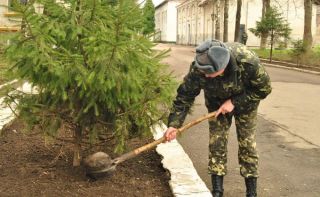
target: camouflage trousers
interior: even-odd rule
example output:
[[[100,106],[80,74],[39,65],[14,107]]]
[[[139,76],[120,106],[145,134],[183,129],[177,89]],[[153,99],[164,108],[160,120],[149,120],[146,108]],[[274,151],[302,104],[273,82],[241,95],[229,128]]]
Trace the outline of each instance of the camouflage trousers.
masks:
[[[229,129],[231,125],[232,121],[232,117],[234,116],[236,128],[237,137],[239,149],[238,150],[238,158],[240,166],[240,174],[244,177],[258,177],[258,156],[256,148],[256,141],[255,136],[257,121],[257,109],[245,113],[237,114],[230,113],[225,115],[220,114],[217,120],[210,120],[209,123],[210,134],[209,147],[209,159],[208,170],[210,174],[214,174],[223,176],[227,174],[227,146]]]

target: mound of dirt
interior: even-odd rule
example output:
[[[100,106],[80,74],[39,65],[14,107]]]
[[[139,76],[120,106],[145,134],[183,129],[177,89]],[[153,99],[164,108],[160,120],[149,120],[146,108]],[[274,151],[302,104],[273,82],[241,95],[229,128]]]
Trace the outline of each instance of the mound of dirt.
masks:
[[[144,153],[137,157],[124,162],[118,166],[116,172],[111,176],[93,181],[85,175],[83,167],[72,167],[72,153],[65,143],[59,142],[55,142],[49,145],[45,145],[43,137],[39,135],[27,135],[23,134],[23,124],[17,119],[13,124],[2,131],[3,135],[0,138],[0,196],[110,196],[114,197],[123,196],[135,196],[139,197],[146,196],[154,197],[159,196],[163,197],[172,196],[168,183],[170,178],[168,173],[162,168],[160,156],[154,150]],[[152,141],[152,139],[140,140],[142,139],[131,139],[129,147],[138,147]]]

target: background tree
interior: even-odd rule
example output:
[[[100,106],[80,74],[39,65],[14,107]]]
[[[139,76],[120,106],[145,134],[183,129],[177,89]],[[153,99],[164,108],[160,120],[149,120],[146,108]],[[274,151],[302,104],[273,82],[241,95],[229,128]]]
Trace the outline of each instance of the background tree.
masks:
[[[268,33],[268,31],[264,31],[266,32],[261,32],[260,47],[261,49],[265,49],[267,45]],[[267,10],[270,9],[270,0],[262,0],[262,14],[261,19],[263,20],[265,17]]]
[[[237,6],[236,17],[235,26],[234,41],[236,42],[240,42],[240,26],[241,14],[242,0],[237,0]]]
[[[272,53],[275,42],[282,38],[288,39],[290,35],[291,31],[291,28],[289,27],[289,23],[283,18],[281,13],[278,11],[276,7],[269,7],[271,8],[266,11],[265,17],[259,21],[256,22],[256,28],[250,28],[249,30],[257,36],[260,37],[263,33],[267,32],[270,38],[270,46],[271,44],[270,50],[270,54],[269,59],[271,63],[272,59]]]
[[[163,117],[171,103],[172,87],[173,83],[170,75],[165,73],[165,65],[160,62],[165,53],[152,50],[153,45],[148,39],[141,35],[142,19],[141,11],[134,1],[119,0],[112,4],[106,1],[84,0],[66,0],[62,3],[56,3],[50,0],[34,0],[46,7],[47,14],[36,13],[33,4],[16,6],[15,11],[21,12],[26,24],[26,33],[17,35],[7,50],[6,54],[12,65],[10,70],[14,78],[31,83],[37,89],[38,94],[26,94],[22,92],[16,92],[7,96],[6,100],[9,105],[15,103],[20,116],[32,129],[35,125],[40,128],[46,138],[72,137],[74,145],[74,151],[73,166],[79,166],[81,158],[82,142],[91,143],[97,142],[100,135],[115,137],[116,142],[115,152],[123,152],[128,138],[132,136],[144,136],[150,134],[150,126]]]
[[[217,40],[221,40],[221,27],[220,29],[221,25],[220,26],[221,22],[221,16],[220,18],[221,14],[220,16],[221,11],[220,10],[220,6],[221,0],[216,0],[215,3],[215,5],[213,9],[217,10],[215,11],[216,15],[215,20],[215,24],[216,28],[215,29],[215,39]]]
[[[106,3],[113,6],[117,4],[118,2],[118,0],[105,0]]]
[[[223,38],[223,42],[228,42],[228,27],[229,19],[228,21],[229,17],[229,0],[224,0],[224,27]]]
[[[216,34],[215,30],[215,26],[216,16],[217,15],[216,13],[215,6],[216,0],[211,0],[212,8],[211,18],[212,22],[212,39],[215,39],[216,37],[215,32]]]
[[[303,40],[299,39],[298,40],[294,40],[292,41],[293,47],[290,53],[290,55],[291,55],[294,60],[295,58],[296,65],[299,66],[301,62],[304,58],[304,55],[306,51],[306,49],[305,49]]]
[[[312,0],[304,0],[304,29],[303,40],[304,42],[305,52],[311,51],[310,50],[312,46],[312,27],[311,29],[312,21]]]
[[[153,3],[152,0],[146,0],[146,2],[143,8],[144,26],[143,30],[143,34],[149,34],[154,32],[155,26],[155,8]]]

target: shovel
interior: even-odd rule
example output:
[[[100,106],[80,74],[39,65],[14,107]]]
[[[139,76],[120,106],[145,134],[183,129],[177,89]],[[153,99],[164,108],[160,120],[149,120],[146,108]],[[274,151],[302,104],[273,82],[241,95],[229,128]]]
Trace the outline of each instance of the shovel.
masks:
[[[116,158],[115,159],[111,159],[111,157],[107,154],[103,152],[98,152],[88,156],[84,161],[84,165],[86,169],[86,174],[89,176],[96,177],[96,175],[103,174],[110,174],[115,171],[116,166],[121,163],[131,158],[135,157],[141,153],[145,151],[149,150],[166,141],[165,137],[164,136],[159,139],[152,142],[141,147],[135,149]],[[197,119],[192,121],[178,129],[177,130],[177,134],[181,133],[187,129],[207,119],[214,118],[216,114],[216,112],[212,112],[210,113],[205,115]]]

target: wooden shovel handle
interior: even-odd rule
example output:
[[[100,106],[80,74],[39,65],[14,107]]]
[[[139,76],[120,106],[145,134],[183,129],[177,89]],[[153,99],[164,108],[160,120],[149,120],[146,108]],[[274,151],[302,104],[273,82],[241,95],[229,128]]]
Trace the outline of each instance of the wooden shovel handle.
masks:
[[[124,161],[134,157],[145,151],[149,150],[162,143],[166,141],[165,137],[164,136],[159,139],[152,142],[141,147],[135,149],[118,157],[113,160],[113,164],[116,165]],[[216,114],[216,112],[212,112],[210,113],[205,115],[201,117],[186,124],[178,129],[177,134],[180,133],[181,133],[191,127],[207,119],[213,118]]]

